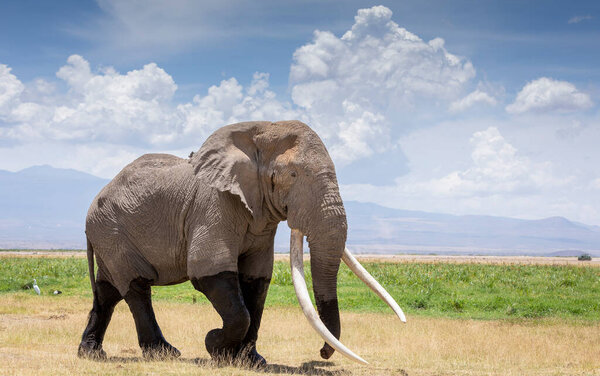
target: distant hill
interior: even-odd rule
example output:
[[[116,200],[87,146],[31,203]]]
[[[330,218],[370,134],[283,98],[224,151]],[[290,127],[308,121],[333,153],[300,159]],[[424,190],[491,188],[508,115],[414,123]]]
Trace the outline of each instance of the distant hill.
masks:
[[[453,215],[394,209],[380,206],[375,204],[346,201],[345,205],[349,225],[347,245],[356,253],[389,253],[503,255],[575,256],[585,253],[600,257],[600,228],[569,221],[562,217],[554,217],[537,220],[528,220],[500,217],[476,215],[457,216]],[[280,228],[276,241],[276,250],[283,252],[289,248],[289,230]]]
[[[553,255],[578,255],[586,252],[600,257],[600,227],[577,223],[561,217],[554,217],[537,220],[524,220],[500,217],[467,215],[463,216],[392,209],[373,204],[347,201],[345,205],[349,221],[348,247],[357,253],[425,253],[488,254]],[[85,248],[84,221],[88,207],[94,197],[108,181],[82,172],[45,166],[36,166],[17,172],[0,171],[0,248]],[[289,230],[286,224],[281,223],[276,239],[276,251],[286,253],[289,249]]]
[[[85,247],[84,221],[89,205],[95,196],[108,181],[92,175],[69,169],[60,169],[47,166],[35,166],[16,172],[0,171],[0,248],[81,248]]]

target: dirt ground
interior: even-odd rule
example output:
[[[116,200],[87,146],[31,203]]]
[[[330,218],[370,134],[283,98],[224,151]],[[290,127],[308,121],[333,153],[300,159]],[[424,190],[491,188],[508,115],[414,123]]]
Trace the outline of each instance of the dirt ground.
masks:
[[[550,375],[600,375],[600,322],[567,322],[556,319],[515,321],[454,320],[440,318],[408,317],[408,324],[402,324],[392,313],[384,314],[342,312],[342,342],[369,362],[368,366],[355,364],[337,354],[327,361],[320,359],[318,352],[322,342],[306,321],[299,308],[266,308],[258,344],[259,351],[271,362],[265,369],[259,370],[213,364],[204,348],[204,336],[210,329],[221,326],[220,318],[209,305],[156,301],[155,306],[158,321],[166,338],[183,352],[181,359],[166,361],[148,361],[143,359],[138,346],[132,317],[124,303],[118,305],[105,339],[105,349],[110,357],[105,363],[76,358],[76,350],[91,304],[87,299],[64,296],[40,296],[20,294],[0,294],[0,375],[124,375],[135,374],[154,375],[173,374],[208,375],[297,374],[320,375]],[[361,261],[397,262],[401,263],[428,262],[519,264],[598,265],[598,261],[580,262],[573,258],[463,256],[399,255],[393,256],[359,255]],[[85,257],[85,251],[21,251],[17,252],[0,252],[0,257]],[[289,255],[277,255],[276,259],[287,260]]]
[[[106,335],[104,346],[109,358],[104,362],[78,359],[75,354],[91,303],[85,299],[61,296],[0,295],[0,375],[7,375],[189,375],[252,375],[265,374],[284,375],[297,374],[320,375],[556,375],[600,375],[600,325],[554,321],[528,321],[520,322],[457,320],[417,317],[408,317],[408,324],[403,324],[392,314],[374,314],[342,312],[342,342],[370,363],[366,366],[353,363],[336,353],[328,362],[320,359],[318,351],[323,343],[303,317],[300,308],[266,308],[257,347],[271,364],[260,370],[213,364],[204,348],[204,335],[211,329],[221,325],[219,318],[209,305],[155,302],[156,315],[165,337],[182,351],[181,359],[168,361],[146,361],[141,357],[132,317],[124,303],[118,305]]]

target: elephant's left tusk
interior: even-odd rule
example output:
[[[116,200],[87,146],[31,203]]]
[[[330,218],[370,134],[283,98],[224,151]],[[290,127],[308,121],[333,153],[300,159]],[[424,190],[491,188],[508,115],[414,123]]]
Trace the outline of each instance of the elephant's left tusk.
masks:
[[[369,364],[365,360],[355,354],[334,337],[324,324],[320,319],[312,304],[306,285],[303,267],[303,235],[298,229],[292,229],[290,241],[290,260],[293,285],[300,305],[304,314],[311,325],[324,340],[332,347],[343,355],[354,361],[364,364]]]
[[[396,302],[386,290],[377,282],[349,251],[346,247],[341,258],[353,272],[383,300],[387,303],[398,316],[402,322],[406,323],[406,318],[402,310]]]

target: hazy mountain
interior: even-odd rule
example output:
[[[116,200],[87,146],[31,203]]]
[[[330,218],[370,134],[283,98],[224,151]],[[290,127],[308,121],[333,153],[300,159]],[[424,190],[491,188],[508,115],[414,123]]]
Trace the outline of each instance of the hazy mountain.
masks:
[[[367,203],[348,202],[346,206],[348,214],[349,228],[348,244],[354,245],[358,251],[371,252],[385,252],[399,248],[405,251],[470,253],[483,254],[548,254],[559,251],[592,252],[600,250],[600,231],[597,227],[578,224],[561,217],[554,217],[537,220],[524,220],[500,217],[467,215],[461,216],[390,209]]]
[[[84,221],[87,210],[93,198],[108,181],[89,174],[67,169],[59,169],[48,166],[36,166],[13,173],[6,171],[0,171],[0,248],[81,248],[85,247],[84,226]]]
[[[600,227],[572,222],[560,216],[538,220],[524,220],[500,217],[467,215],[463,216],[392,209],[372,204],[347,201],[345,205],[349,223],[348,246],[358,253],[434,253],[576,255],[585,252],[600,256]],[[87,210],[93,198],[108,181],[82,172],[45,166],[36,166],[15,173],[0,170],[0,248],[81,248],[85,246],[84,221]],[[289,249],[289,228],[282,222],[276,238],[276,251],[285,252]]]

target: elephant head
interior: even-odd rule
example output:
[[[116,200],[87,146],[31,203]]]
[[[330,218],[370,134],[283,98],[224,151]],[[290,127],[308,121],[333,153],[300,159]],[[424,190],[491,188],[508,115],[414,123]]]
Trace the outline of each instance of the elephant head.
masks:
[[[296,293],[305,314],[313,326],[326,341],[320,353],[325,360],[332,355],[335,349],[356,360],[364,361],[347,349],[338,341],[340,334],[340,323],[337,293],[337,273],[342,259],[397,312],[401,319],[405,321],[402,311],[393,300],[360,265],[345,248],[347,233],[346,213],[340,195],[334,165],[323,143],[316,133],[300,121],[285,121],[276,123],[264,122],[252,122],[235,124],[221,128],[211,135],[190,161],[195,168],[195,174],[217,190],[238,196],[251,219],[250,230],[255,233],[273,226],[285,219],[292,230],[291,247],[291,263]],[[302,269],[302,243],[304,234],[309,244],[314,296],[319,314],[314,311],[307,292]]]

